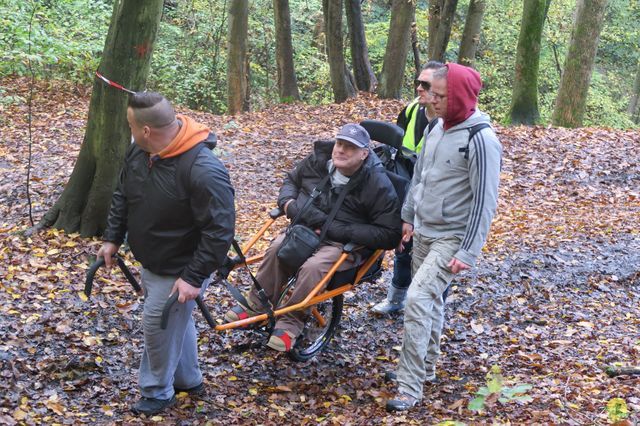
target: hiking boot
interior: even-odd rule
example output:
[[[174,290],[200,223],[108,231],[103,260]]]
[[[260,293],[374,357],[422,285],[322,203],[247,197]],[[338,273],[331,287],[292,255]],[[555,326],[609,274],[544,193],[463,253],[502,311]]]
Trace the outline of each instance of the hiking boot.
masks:
[[[419,399],[413,397],[405,393],[399,392],[394,398],[387,401],[386,406],[386,410],[390,412],[395,411],[405,411],[410,409],[417,405]]]
[[[151,416],[161,412],[167,408],[173,406],[176,402],[175,394],[171,398],[167,399],[162,399],[150,398],[142,397],[137,403],[132,406],[132,411],[138,414],[144,414],[148,416]]]
[[[190,388],[184,389],[176,387],[174,387],[175,394],[179,393],[184,392],[190,395],[191,396],[199,396],[203,394],[204,394],[205,390],[204,382],[202,382],[198,385]]]
[[[383,301],[375,305],[372,310],[375,314],[386,315],[402,311],[404,309],[406,296],[408,289],[399,289],[390,284],[388,291],[387,298]]]
[[[275,329],[271,335],[267,344],[267,346],[277,351],[282,352],[286,352],[290,351],[294,344],[297,337],[292,333],[288,331],[281,329]]]

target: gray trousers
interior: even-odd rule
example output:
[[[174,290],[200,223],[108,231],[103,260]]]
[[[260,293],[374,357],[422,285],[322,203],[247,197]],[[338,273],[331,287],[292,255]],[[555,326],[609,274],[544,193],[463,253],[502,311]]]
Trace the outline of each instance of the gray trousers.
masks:
[[[397,373],[398,391],[410,395],[415,398],[422,399],[424,380],[435,380],[435,367],[440,354],[440,340],[444,319],[444,305],[443,294],[451,282],[454,276],[447,265],[459,248],[462,240],[456,236],[436,239],[422,236],[415,233],[412,260],[413,277],[407,296],[404,318],[404,332],[402,348]]]
[[[142,397],[164,399],[171,398],[174,393],[174,386],[183,389],[187,389],[199,385],[202,381],[202,375],[198,365],[197,352],[197,335],[192,313],[196,301],[184,303],[175,302],[171,310],[167,327],[164,331],[160,328],[162,310],[178,277],[157,275],[147,270],[142,270],[142,283],[145,294],[142,324],[144,337],[144,348],[139,370],[139,385]],[[208,283],[208,279],[202,286],[204,291]]]
[[[329,270],[340,256],[342,252],[343,245],[338,243],[323,243],[320,247],[298,270],[295,287],[289,299],[279,307],[289,306],[301,302]],[[273,304],[277,303],[281,293],[292,273],[281,264],[277,256],[277,251],[284,238],[283,233],[274,240],[266,251],[264,258],[256,274],[256,278]],[[303,330],[307,312],[303,311],[296,311],[277,318],[276,328],[288,331],[297,337]],[[349,256],[337,270],[342,271],[352,268],[358,264],[360,256],[356,253]],[[251,305],[257,309],[261,306],[255,288],[252,288],[248,298]]]

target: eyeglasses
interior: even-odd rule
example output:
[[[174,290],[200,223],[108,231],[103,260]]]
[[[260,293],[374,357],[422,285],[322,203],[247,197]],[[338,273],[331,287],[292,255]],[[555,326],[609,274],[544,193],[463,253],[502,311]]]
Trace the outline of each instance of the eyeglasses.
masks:
[[[431,86],[431,83],[426,81],[421,81],[423,80],[416,79],[414,82],[414,84],[416,88],[420,87],[424,90],[426,91],[430,90]]]
[[[429,96],[433,97],[436,101],[441,101],[447,97],[447,95],[444,95],[438,94],[430,90],[427,92]]]

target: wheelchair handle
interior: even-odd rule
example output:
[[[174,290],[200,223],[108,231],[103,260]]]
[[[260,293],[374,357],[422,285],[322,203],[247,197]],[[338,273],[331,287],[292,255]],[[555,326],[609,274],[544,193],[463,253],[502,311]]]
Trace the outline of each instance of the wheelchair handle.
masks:
[[[95,274],[99,268],[105,265],[105,261],[103,257],[97,258],[87,271],[84,292],[88,299],[91,295],[91,293]],[[143,293],[141,287],[120,255],[115,254],[111,257],[115,259],[120,269],[134,289],[139,294]]]
[[[170,296],[166,302],[162,312],[161,321],[161,329],[164,330],[167,328],[169,316],[171,309],[178,299],[179,295],[176,291]],[[210,312],[202,299],[201,295],[198,295],[195,300],[197,305],[201,311],[205,319],[211,328],[215,328],[216,324]]]

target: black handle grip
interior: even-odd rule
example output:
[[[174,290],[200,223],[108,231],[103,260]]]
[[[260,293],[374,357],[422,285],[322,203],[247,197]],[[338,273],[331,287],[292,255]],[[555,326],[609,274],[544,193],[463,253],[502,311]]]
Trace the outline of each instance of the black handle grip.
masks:
[[[141,287],[133,275],[130,270],[126,265],[123,258],[117,255],[116,258],[117,262],[121,270],[129,282],[137,293],[141,293],[142,289]]]
[[[202,299],[200,295],[198,295],[196,299],[195,299],[197,304],[201,311],[203,316],[211,328],[215,328],[216,324],[210,312]]]
[[[88,299],[91,295],[91,293],[93,284],[93,280],[96,272],[99,268],[105,264],[104,258],[97,258],[95,262],[91,265],[87,272],[84,291],[84,292]]]
[[[273,219],[275,219],[284,214],[284,211],[276,207],[269,212],[269,216]]]
[[[119,254],[114,254],[112,257],[116,262],[123,273],[129,282],[138,294],[142,294],[142,289],[130,270],[126,265],[123,258]],[[103,257],[97,259],[90,267],[87,272],[84,291],[85,295],[89,298],[91,294],[95,274],[99,268],[105,265],[105,261]]]
[[[174,292],[168,299],[165,303],[165,305],[162,312],[161,321],[161,325],[160,325],[162,330],[165,330],[167,326],[169,314],[171,309],[173,305],[177,300],[179,296],[178,292]]]
[[[171,295],[166,302],[162,312],[161,321],[160,325],[162,330],[165,330],[167,326],[170,313],[172,306],[178,301],[179,294],[176,292]],[[210,312],[202,299],[201,295],[198,295],[195,300],[205,319],[211,328],[215,328],[216,324]]]

